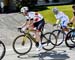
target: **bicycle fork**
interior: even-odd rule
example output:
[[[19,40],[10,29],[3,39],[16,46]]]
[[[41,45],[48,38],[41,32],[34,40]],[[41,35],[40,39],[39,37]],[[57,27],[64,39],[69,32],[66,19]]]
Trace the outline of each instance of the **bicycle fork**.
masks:
[[[26,38],[27,34],[23,37],[22,41],[22,45],[23,47],[26,41]]]

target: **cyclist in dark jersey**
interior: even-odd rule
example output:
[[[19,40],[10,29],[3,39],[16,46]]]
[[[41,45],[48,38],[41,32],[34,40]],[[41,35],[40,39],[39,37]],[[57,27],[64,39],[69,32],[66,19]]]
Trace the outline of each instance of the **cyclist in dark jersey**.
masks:
[[[72,7],[73,11],[73,16],[70,22],[70,24],[73,24],[75,28],[75,3]]]

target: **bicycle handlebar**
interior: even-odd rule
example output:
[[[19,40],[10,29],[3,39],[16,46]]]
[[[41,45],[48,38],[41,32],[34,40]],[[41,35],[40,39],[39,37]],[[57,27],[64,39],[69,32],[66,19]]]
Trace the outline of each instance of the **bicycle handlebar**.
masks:
[[[17,28],[19,32],[24,33],[26,33],[20,29],[22,29],[23,28]]]

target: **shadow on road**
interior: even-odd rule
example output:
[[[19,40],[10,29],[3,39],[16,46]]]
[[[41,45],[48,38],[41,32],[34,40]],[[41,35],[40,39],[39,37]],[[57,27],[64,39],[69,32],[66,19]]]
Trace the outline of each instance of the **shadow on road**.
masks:
[[[66,51],[51,51],[49,52],[42,52],[38,54],[29,54],[28,57],[22,56],[21,56],[18,58],[24,59],[28,59],[37,58],[39,60],[65,60],[69,58],[70,58],[66,53]]]
[[[39,58],[39,60],[64,60],[68,59],[69,57],[66,53],[65,51],[60,51],[62,52],[57,51],[59,52],[55,51],[50,51],[52,52],[48,52],[40,53]],[[46,58],[47,56],[47,59]],[[49,58],[51,59],[48,59]]]

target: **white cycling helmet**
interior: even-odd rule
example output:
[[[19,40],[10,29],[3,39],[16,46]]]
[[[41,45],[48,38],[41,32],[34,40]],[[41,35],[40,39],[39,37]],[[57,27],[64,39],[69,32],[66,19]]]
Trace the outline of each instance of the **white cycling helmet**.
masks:
[[[51,10],[53,11],[56,15],[59,11],[56,7]]]
[[[29,10],[28,7],[22,7],[20,11],[21,12],[25,12]]]

